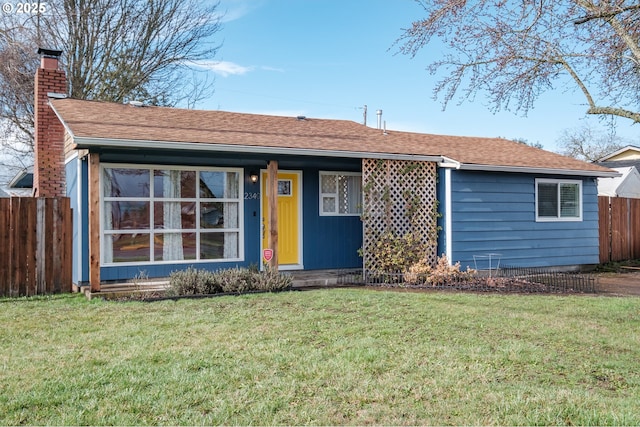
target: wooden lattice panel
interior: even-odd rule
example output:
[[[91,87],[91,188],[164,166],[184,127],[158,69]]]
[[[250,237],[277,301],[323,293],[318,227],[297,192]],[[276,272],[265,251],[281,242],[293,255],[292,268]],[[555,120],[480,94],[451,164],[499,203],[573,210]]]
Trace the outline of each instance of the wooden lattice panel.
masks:
[[[363,245],[363,254],[366,268],[370,270],[378,270],[375,246],[376,241],[386,233],[400,238],[411,233],[426,245],[428,249],[425,255],[431,265],[435,265],[437,256],[437,227],[436,164],[431,162],[367,159],[362,160],[364,202],[363,211],[364,234]]]

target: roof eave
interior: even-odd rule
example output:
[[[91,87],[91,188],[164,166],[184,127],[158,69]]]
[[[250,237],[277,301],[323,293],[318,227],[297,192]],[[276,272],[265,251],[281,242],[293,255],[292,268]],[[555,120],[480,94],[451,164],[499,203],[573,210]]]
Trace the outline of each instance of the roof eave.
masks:
[[[461,163],[458,169],[467,170],[489,171],[498,172],[545,174],[598,177],[617,177],[623,175],[615,171],[608,172],[604,171],[569,169],[551,168],[528,167],[510,166],[474,164],[467,164]]]
[[[600,162],[607,161],[607,160],[620,154],[630,150],[640,152],[640,147],[632,145],[628,145],[626,146],[621,148],[615,151],[596,160],[596,162]]]
[[[48,104],[60,122],[63,126],[67,134],[73,139],[74,139],[74,133],[60,114],[55,107],[50,98],[48,101]]]
[[[166,141],[115,139],[84,137],[73,137],[77,149],[87,149],[99,147],[112,148],[137,148],[154,149],[200,151],[244,153],[279,155],[319,156],[326,157],[361,158],[424,161],[442,163],[444,160],[442,156],[412,155],[408,154],[355,151],[329,150],[282,147],[241,145],[231,144]]]

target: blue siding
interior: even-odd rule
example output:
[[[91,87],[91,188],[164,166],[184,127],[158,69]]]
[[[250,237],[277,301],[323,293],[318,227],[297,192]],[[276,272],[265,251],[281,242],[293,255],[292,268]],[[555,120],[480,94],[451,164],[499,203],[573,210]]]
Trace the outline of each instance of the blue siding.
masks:
[[[362,223],[359,216],[319,216],[319,168],[308,168],[303,171],[304,190],[303,195],[303,229],[304,241],[303,246],[304,264],[305,270],[324,269],[353,268],[362,266],[362,259],[358,255],[358,250],[362,245]],[[332,170],[349,171],[346,169],[336,169],[334,165],[326,165]],[[357,169],[348,169],[359,171],[359,164]]]
[[[280,170],[302,170],[303,190],[302,210],[303,214],[303,265],[306,270],[319,269],[353,268],[362,266],[362,260],[357,253],[362,244],[362,224],[359,216],[319,216],[319,170],[344,171],[361,171],[361,161],[356,159],[311,158],[296,156],[276,156],[268,158],[250,154],[236,155],[213,154],[199,155],[191,153],[159,152],[107,152],[101,154],[100,162],[114,163],[195,166],[244,167],[244,193],[260,193],[260,183],[251,183],[249,176],[250,172],[266,168],[267,162],[272,158],[278,161]],[[147,264],[136,266],[113,266],[101,267],[101,281],[127,280],[142,274],[148,277],[168,277],[172,271],[185,269],[192,265],[198,268],[204,268],[213,270],[238,266],[245,267],[259,265],[261,261],[260,244],[260,199],[249,197],[244,199],[244,262],[208,262],[164,264],[158,265]],[[82,178],[86,186],[86,175]]]
[[[529,266],[568,266],[588,264],[599,263],[597,187],[592,178],[582,179],[583,199],[583,221],[535,222],[535,179],[541,177],[527,174],[474,172],[457,170],[452,172],[452,236],[453,262],[460,261],[463,267],[474,267],[474,255],[500,252],[502,265]],[[546,176],[546,178],[581,179],[574,177]],[[478,268],[486,268],[488,262],[482,259],[482,265],[478,264]]]
[[[72,248],[72,282],[77,284],[82,280],[79,273],[80,254],[80,250],[78,242],[81,238],[81,231],[79,227],[80,222],[78,201],[79,183],[77,178],[78,174],[79,161],[77,158],[65,163],[66,196],[70,198],[70,206],[72,210],[72,239],[73,243]]]
[[[70,199],[70,203],[72,210],[72,237],[73,241],[72,250],[72,282],[78,285],[81,285],[88,282],[89,278],[88,253],[89,242],[88,229],[88,187],[87,183],[88,171],[88,165],[86,160],[75,158],[65,164],[66,194]],[[83,202],[81,207],[79,201]]]

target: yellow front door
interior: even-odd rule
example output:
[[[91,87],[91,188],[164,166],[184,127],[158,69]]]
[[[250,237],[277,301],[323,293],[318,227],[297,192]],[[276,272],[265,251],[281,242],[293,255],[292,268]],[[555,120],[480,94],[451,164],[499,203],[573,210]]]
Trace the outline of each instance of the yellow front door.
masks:
[[[300,172],[285,172],[278,172],[278,262],[280,266],[284,266],[301,267],[300,250]],[[267,171],[262,171],[261,178],[262,220],[262,248],[269,248],[268,244],[269,228],[267,186]]]

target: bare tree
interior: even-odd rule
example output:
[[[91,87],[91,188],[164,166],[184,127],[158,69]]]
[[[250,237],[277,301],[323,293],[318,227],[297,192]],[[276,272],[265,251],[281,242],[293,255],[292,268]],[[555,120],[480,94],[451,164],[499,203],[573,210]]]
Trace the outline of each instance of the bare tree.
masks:
[[[446,52],[442,58],[432,63],[428,69],[433,73],[442,72],[443,76],[434,89],[434,97],[443,97],[444,107],[457,96],[460,102],[473,98],[480,92],[486,94],[493,110],[512,110],[526,114],[542,91],[557,89],[558,85],[568,89],[577,89],[584,95],[587,114],[624,117],[640,123],[640,3],[628,0],[572,0],[568,1],[546,0],[525,0],[514,2],[499,0],[416,0],[425,10],[426,18],[414,22],[397,42],[400,52],[414,57],[422,48],[436,46],[435,40],[445,43]]]
[[[197,101],[212,94],[212,83],[203,76],[195,75],[194,61],[214,58],[219,46],[213,38],[221,27],[221,16],[217,11],[218,4],[196,0],[51,0],[33,9],[30,14],[0,13],[0,124],[6,128],[0,136],[4,144],[28,152],[32,149],[33,131],[33,93],[34,75],[39,62],[37,47],[58,48],[63,50],[63,62],[69,83],[69,94],[76,98],[123,102],[138,100],[155,105],[175,105],[181,102],[192,108]]]
[[[534,142],[529,142],[527,139],[523,138],[514,138],[513,141],[536,148],[540,149],[544,149],[544,148],[543,144],[538,141]]]
[[[609,132],[600,131],[588,124],[584,124],[583,126],[565,130],[558,140],[558,144],[561,154],[581,160],[590,162],[597,161],[606,155],[611,153],[627,145],[631,145],[631,142],[618,136],[609,127]]]

